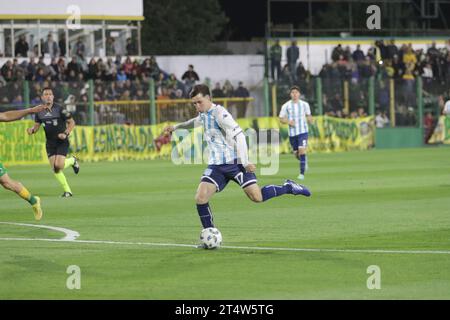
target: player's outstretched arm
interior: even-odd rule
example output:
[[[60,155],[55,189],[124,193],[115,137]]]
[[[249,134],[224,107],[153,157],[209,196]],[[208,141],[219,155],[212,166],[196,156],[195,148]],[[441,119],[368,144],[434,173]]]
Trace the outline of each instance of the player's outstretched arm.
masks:
[[[41,125],[41,124],[36,122],[33,126],[33,127],[27,129],[27,133],[30,135],[35,134],[39,129]]]
[[[8,122],[18,120],[29,114],[36,113],[44,110],[45,109],[45,105],[40,105],[35,107],[23,110],[16,110],[0,113],[0,122]]]
[[[164,128],[164,132],[165,134],[169,134],[178,129],[193,129],[193,128],[201,125],[199,117],[196,117],[189,120],[172,126],[168,126]]]

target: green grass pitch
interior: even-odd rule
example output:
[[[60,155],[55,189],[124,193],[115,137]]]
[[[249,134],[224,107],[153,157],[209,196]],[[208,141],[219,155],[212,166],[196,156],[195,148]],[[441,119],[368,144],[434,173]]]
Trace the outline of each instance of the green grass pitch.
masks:
[[[41,196],[45,215],[41,222],[34,222],[30,206],[11,192],[0,190],[0,221],[35,224],[67,228],[81,233],[78,240],[112,241],[108,243],[94,243],[4,240],[4,238],[27,238],[58,239],[65,235],[55,231],[16,225],[0,224],[0,286],[0,299],[450,299],[450,147],[441,147],[309,155],[309,168],[304,183],[314,192],[311,198],[287,195],[259,204],[252,203],[235,183],[231,183],[210,202],[217,226],[222,232],[225,247],[218,250],[202,250],[187,246],[154,246],[147,243],[180,244],[196,245],[201,228],[194,201],[194,194],[205,165],[174,166],[169,160],[104,163],[82,163],[80,174],[76,177],[70,168],[65,171],[75,196],[68,199],[59,198],[62,191],[47,166],[15,166],[8,169],[11,177],[24,183],[29,190]],[[281,182],[286,178],[296,178],[299,163],[291,156],[283,155],[280,159],[280,171],[274,176],[258,176],[260,186]],[[69,275],[66,271],[69,265],[78,265],[81,271],[81,289],[70,290],[65,286]],[[367,268],[372,265],[380,266],[381,289],[369,290]],[[342,249],[342,251],[316,251],[258,250],[252,247],[328,249]]]

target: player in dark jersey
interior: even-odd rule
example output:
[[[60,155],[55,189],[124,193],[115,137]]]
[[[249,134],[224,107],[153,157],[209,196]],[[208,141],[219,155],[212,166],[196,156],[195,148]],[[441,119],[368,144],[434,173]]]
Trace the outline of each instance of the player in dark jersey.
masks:
[[[73,156],[66,158],[69,147],[69,136],[75,126],[75,122],[72,118],[72,115],[60,105],[53,103],[54,97],[53,92],[51,88],[44,88],[42,92],[41,99],[46,106],[46,110],[40,112],[35,115],[35,125],[27,130],[29,134],[33,134],[37,132],[42,124],[44,126],[46,141],[46,148],[49,162],[54,172],[56,178],[60,183],[64,190],[62,197],[72,197],[72,192],[70,187],[63,172],[64,169],[71,166],[77,175],[80,168],[77,158]]]
[[[12,179],[9,176],[6,169],[0,161],[0,184],[6,189],[14,192],[29,203],[32,207],[34,215],[36,220],[41,220],[43,213],[41,207],[41,201],[39,197],[32,194],[19,182]],[[45,105],[40,105],[35,107],[23,110],[17,110],[0,113],[0,122],[8,122],[18,120],[26,115],[39,112],[45,109]]]

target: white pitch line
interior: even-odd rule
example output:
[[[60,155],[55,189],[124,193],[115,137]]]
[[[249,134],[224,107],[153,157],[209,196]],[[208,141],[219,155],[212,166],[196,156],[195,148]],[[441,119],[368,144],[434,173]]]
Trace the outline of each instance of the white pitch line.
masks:
[[[0,222],[0,224],[23,226],[39,228],[47,229],[56,231],[61,232],[65,234],[65,237],[60,239],[61,240],[72,241],[79,237],[81,235],[77,232],[69,229],[58,227],[48,226],[44,225],[28,224],[22,223],[4,222]]]
[[[221,249],[254,250],[252,251],[276,251],[299,252],[308,252],[331,253],[356,253],[379,254],[441,254],[450,255],[450,251],[442,250],[394,250],[372,249],[374,250],[366,249],[330,249],[326,248],[322,249],[316,248],[290,248],[268,247],[230,246],[221,246]],[[0,238],[0,241],[40,241],[55,242],[76,243],[99,244],[129,245],[175,247],[181,247],[196,248],[196,245],[169,243],[157,243],[137,242],[115,241],[89,240],[75,240],[53,239],[42,239],[38,238],[34,239],[30,238]]]

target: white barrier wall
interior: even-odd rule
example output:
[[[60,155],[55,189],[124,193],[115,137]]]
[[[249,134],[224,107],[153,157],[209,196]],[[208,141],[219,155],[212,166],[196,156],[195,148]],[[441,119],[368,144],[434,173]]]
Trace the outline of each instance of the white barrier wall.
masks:
[[[188,70],[188,65],[192,64],[199,77],[201,82],[204,82],[206,77],[210,78],[212,87],[217,82],[221,82],[222,86],[225,80],[231,81],[232,85],[236,87],[239,81],[243,81],[244,85],[249,86],[262,85],[262,81],[264,76],[264,55],[214,55],[203,56],[195,55],[187,55],[185,56],[156,56],[156,60],[160,68],[170,73],[174,73],[179,80],[184,72]]]

